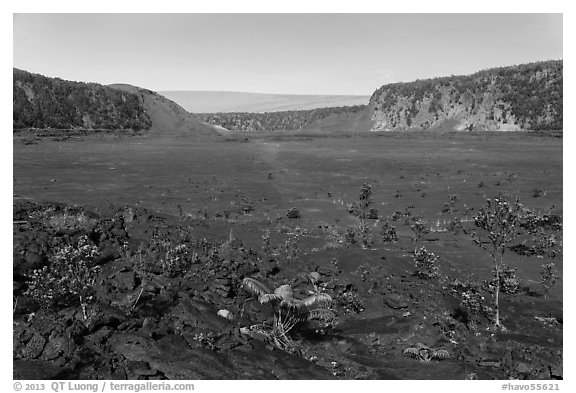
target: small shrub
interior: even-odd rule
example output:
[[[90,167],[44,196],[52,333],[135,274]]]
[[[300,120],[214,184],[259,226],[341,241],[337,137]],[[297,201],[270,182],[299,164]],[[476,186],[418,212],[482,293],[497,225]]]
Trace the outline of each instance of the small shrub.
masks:
[[[422,279],[431,279],[439,275],[438,270],[437,262],[438,258],[434,253],[427,251],[425,247],[421,247],[420,249],[416,251],[413,258],[414,258],[416,269],[414,273],[417,276]]]
[[[356,225],[348,228],[344,236],[345,241],[350,244],[354,244],[359,243],[364,248],[368,248],[372,247],[373,243],[373,236],[372,231],[368,227],[360,225]]]
[[[184,244],[175,245],[169,241],[165,240],[160,242],[159,258],[158,262],[160,265],[169,275],[174,276],[185,274],[191,266],[193,262],[190,257],[187,246]]]
[[[472,330],[476,330],[476,327],[481,324],[483,320],[491,320],[492,318],[493,310],[489,307],[485,305],[485,296],[483,295],[479,286],[471,285],[466,288],[465,290],[460,293],[461,302],[460,304],[462,308],[466,313],[464,323]]]
[[[255,208],[253,203],[251,201],[244,199],[240,205],[240,210],[241,214],[248,214],[253,212]]]
[[[375,220],[379,218],[379,214],[378,210],[374,208],[370,208],[368,213],[367,215],[367,219],[373,219]]]
[[[463,226],[462,219],[458,217],[455,217],[454,219],[450,221],[448,225],[447,230],[456,234],[463,230]]]
[[[547,191],[537,188],[533,190],[532,198],[538,198],[544,196],[546,196]]]
[[[355,227],[348,227],[344,236],[345,242],[351,244],[356,244],[357,242],[357,235]]]
[[[386,243],[391,243],[396,242],[398,241],[398,237],[396,229],[396,227],[392,225],[388,222],[384,222],[384,223],[381,228],[381,237],[383,242]]]
[[[533,232],[530,241],[523,241],[523,242],[510,247],[510,250],[520,255],[527,256],[545,256],[550,258],[554,258],[561,252],[557,247],[558,243],[554,234],[542,228],[539,228]]]
[[[444,213],[449,213],[451,214],[457,211],[456,207],[456,203],[460,201],[460,197],[458,195],[454,194],[450,194],[449,197],[449,201],[445,203],[443,208],[442,211]]]
[[[543,264],[543,269],[540,273],[541,277],[541,284],[544,290],[544,297],[547,298],[549,291],[555,284],[558,281],[559,277],[553,263]]]
[[[81,236],[75,244],[63,246],[50,259],[50,264],[38,270],[34,270],[29,278],[26,294],[39,302],[42,307],[49,308],[61,303],[66,303],[71,299],[79,300],[85,321],[88,317],[86,309],[88,304],[93,301],[95,283],[101,269],[97,266],[92,266],[94,259],[101,254],[95,245],[91,244],[87,236]]]
[[[87,231],[93,229],[97,222],[93,219],[91,219],[83,212],[76,213],[76,214],[66,211],[62,214],[56,215],[51,216],[47,223],[57,231],[67,231],[82,230]]]
[[[264,231],[261,237],[262,241],[261,251],[266,257],[270,257],[272,253],[272,247],[270,233],[270,229],[269,227],[264,230]]]
[[[563,228],[562,217],[552,214],[545,214],[541,215],[528,210],[520,222],[520,227],[526,230],[531,234],[536,233],[541,230],[552,231],[561,231]]]
[[[352,313],[354,314],[362,312],[366,309],[365,308],[360,299],[358,295],[353,292],[349,291],[342,294],[339,298],[339,303],[343,308],[346,313]]]
[[[290,219],[296,219],[301,218],[301,214],[298,208],[293,207],[293,208],[288,209],[286,212],[286,216]]]

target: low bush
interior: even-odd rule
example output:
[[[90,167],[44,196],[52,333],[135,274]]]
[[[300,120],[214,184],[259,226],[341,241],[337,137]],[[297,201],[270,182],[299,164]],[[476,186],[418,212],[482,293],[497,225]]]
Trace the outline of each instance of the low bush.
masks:
[[[439,276],[438,268],[437,263],[438,257],[434,253],[427,251],[426,247],[422,247],[414,253],[414,259],[416,267],[415,273],[413,274],[422,279],[431,279]]]
[[[78,300],[82,308],[84,320],[88,319],[87,310],[88,304],[94,300],[94,286],[100,272],[100,267],[93,265],[94,259],[100,255],[98,247],[91,243],[87,236],[81,236],[75,243],[64,246],[49,258],[50,264],[40,269],[34,270],[28,280],[28,288],[25,294],[37,301],[43,308],[48,308],[62,304],[67,304],[71,301]]]
[[[301,218],[301,215],[300,210],[294,207],[289,209],[286,212],[286,216],[290,219],[296,219]]]
[[[385,243],[391,243],[396,242],[398,241],[398,237],[396,229],[396,227],[392,225],[388,222],[383,222],[385,223],[381,226],[381,230],[380,232],[382,241]]]

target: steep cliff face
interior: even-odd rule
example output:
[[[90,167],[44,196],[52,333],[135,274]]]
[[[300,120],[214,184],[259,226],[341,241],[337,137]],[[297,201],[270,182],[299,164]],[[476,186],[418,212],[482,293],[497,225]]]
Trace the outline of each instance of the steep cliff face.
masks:
[[[404,130],[413,128],[426,129],[445,127],[461,130],[490,130],[501,131],[524,130],[563,130],[563,62],[560,60],[534,63],[516,66],[490,69],[466,76],[456,76],[384,85],[372,95],[369,106],[374,123],[372,131]]]

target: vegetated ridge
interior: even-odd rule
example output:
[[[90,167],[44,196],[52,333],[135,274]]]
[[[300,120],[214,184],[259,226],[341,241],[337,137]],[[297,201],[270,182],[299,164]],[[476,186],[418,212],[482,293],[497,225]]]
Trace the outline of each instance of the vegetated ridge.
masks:
[[[203,113],[197,115],[205,122],[223,127],[232,131],[281,131],[296,130],[333,131],[399,131],[411,129],[449,129],[473,131],[563,130],[563,60],[557,60],[490,69],[478,72],[471,75],[445,77],[384,85],[374,92],[367,107],[362,105],[295,111],[287,111],[260,113],[237,112],[231,113]]]
[[[145,111],[140,99],[136,94],[111,88],[94,83],[73,82],[32,73],[14,68],[13,73],[13,129],[32,128],[79,129],[94,130],[98,129],[121,130],[148,130],[152,124],[150,117]]]
[[[153,136],[175,136],[192,135],[198,138],[211,138],[218,135],[217,131],[211,126],[204,124],[193,115],[174,102],[153,91],[126,84],[117,84],[105,86],[94,83],[75,82],[34,74],[14,68],[13,87],[13,129],[57,129],[72,133],[76,130],[87,131],[105,130],[118,131],[147,131]]]
[[[298,130],[310,127],[315,123],[332,116],[359,114],[366,110],[366,105],[357,105],[353,106],[331,107],[308,110],[282,111],[277,112],[255,113],[242,112],[220,113],[202,113],[196,114],[201,120],[207,123],[223,127],[231,131],[255,132],[258,131],[277,131]]]
[[[562,59],[484,70],[470,75],[445,77],[384,85],[374,92],[370,100],[369,106],[374,124],[372,130],[377,131],[404,130],[414,128],[424,129],[437,128],[450,124],[457,130],[511,131],[516,130],[563,130],[563,63]]]
[[[299,130],[331,133],[341,131],[399,131],[411,129],[447,129],[480,131],[563,130],[563,60],[555,60],[484,70],[470,75],[445,77],[384,85],[374,92],[368,105],[343,106],[313,109],[259,113],[244,112],[191,114],[179,105],[155,92],[124,84],[107,86],[65,81],[14,69],[14,128],[35,128],[137,130],[150,130],[155,135],[190,135],[211,137],[217,134],[216,128],[247,132],[269,132]]]

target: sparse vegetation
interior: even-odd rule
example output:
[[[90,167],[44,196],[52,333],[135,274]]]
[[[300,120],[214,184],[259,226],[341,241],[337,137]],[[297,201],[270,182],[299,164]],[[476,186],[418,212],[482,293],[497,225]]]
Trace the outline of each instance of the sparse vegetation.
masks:
[[[25,197],[14,199],[14,285],[13,298],[15,371],[30,362],[75,372],[86,378],[276,378],[381,378],[390,377],[418,378],[435,374],[438,378],[457,379],[474,370],[479,378],[558,378],[562,363],[562,303],[557,281],[544,290],[537,266],[555,262],[551,272],[562,280],[562,207],[531,214],[523,209],[515,231],[519,235],[505,246],[512,251],[519,243],[530,249],[537,260],[506,252],[498,281],[485,253],[468,239],[472,231],[487,236],[473,219],[486,198],[481,194],[500,181],[499,189],[539,203],[561,204],[560,175],[560,140],[510,133],[505,136],[429,133],[393,134],[335,138],[302,136],[253,136],[249,142],[193,143],[187,138],[166,141],[144,138],[118,144],[101,159],[102,144],[94,143],[16,145],[14,192]],[[51,265],[54,253],[83,236],[103,253],[86,267],[101,266],[83,316],[78,295],[66,295],[56,305],[40,308],[28,293],[31,271]],[[98,207],[32,202],[26,196],[55,198],[66,189],[66,200],[91,197],[77,191],[91,187],[96,199],[104,194],[91,168],[103,166],[117,172],[105,185],[107,197],[121,201],[122,207],[99,202]],[[360,197],[358,179],[370,179],[372,204],[365,203],[365,214],[351,215],[345,196],[353,192],[357,209],[371,198]],[[58,181],[50,182],[56,159],[65,165],[86,159],[95,164],[67,179],[68,170],[59,172]],[[501,318],[508,331],[503,334],[495,329],[494,292],[500,287]],[[328,294],[332,305],[302,310],[303,300]],[[246,277],[273,286],[256,296],[242,285]],[[30,170],[29,161],[44,147],[49,158]],[[515,184],[507,184],[503,166],[518,174]],[[530,199],[535,186],[549,190],[545,198]],[[523,153],[542,170],[527,172]],[[360,216],[373,239],[361,240]],[[435,351],[448,351],[450,367],[434,355]],[[297,204],[303,219],[289,219],[288,212]],[[348,230],[356,246],[345,247],[344,236]],[[193,168],[185,175],[165,168]],[[427,359],[426,370],[411,366]],[[476,186],[482,178],[488,186],[480,191]],[[534,254],[541,247],[559,251]],[[139,202],[129,207],[122,204],[132,198]],[[152,159],[162,153],[162,166]],[[364,366],[368,355],[373,368]],[[472,160],[468,148],[476,150]],[[265,178],[273,170],[273,180]]]
[[[85,213],[81,212],[77,213],[73,213],[66,211],[61,214],[51,216],[48,222],[51,226],[57,230],[72,231],[76,230],[80,230],[87,231],[93,229],[95,225],[95,220],[88,218]]]
[[[75,243],[67,245],[61,248],[51,257],[49,266],[34,270],[28,280],[28,289],[24,293],[41,304],[40,305],[47,308],[59,305],[66,305],[69,301],[78,300],[81,306],[84,320],[88,320],[87,306],[94,300],[94,288],[101,269],[93,264],[96,257],[100,255],[99,248],[92,244],[86,236],[81,236]]]

